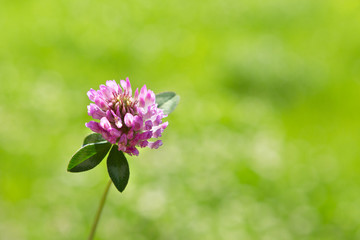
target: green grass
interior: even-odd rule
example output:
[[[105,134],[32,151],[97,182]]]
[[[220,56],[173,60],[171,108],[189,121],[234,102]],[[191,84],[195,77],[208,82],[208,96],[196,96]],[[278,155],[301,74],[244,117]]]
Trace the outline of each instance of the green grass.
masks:
[[[33,1],[2,1],[0,9],[0,167],[0,239],[86,239],[108,177],[105,164],[85,173],[67,173],[66,168],[69,160],[89,131],[83,124],[88,120],[86,106],[89,102],[85,93],[110,79],[120,80],[129,77],[134,87],[146,85],[155,92],[174,91],[182,97],[178,108],[168,117],[169,125],[163,137],[164,145],[157,150],[142,149],[139,157],[129,157],[130,181],[123,195],[111,188],[95,239],[175,240],[180,239],[215,239],[306,240],[359,239],[360,127],[360,23],[358,1],[237,1],[233,0],[179,1],[51,1],[37,0]]]

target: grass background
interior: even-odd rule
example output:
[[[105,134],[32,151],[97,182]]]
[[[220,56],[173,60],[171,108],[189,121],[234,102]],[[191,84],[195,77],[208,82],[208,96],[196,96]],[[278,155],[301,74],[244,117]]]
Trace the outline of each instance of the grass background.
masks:
[[[110,79],[120,80],[129,77],[134,88],[146,85],[155,92],[176,91],[181,97],[180,106],[167,118],[170,124],[163,137],[164,146],[157,150],[142,149],[139,157],[129,157],[131,174],[128,188],[121,195],[112,187],[95,239],[162,239],[166,240],[189,239],[259,239],[263,240],[320,239],[360,239],[360,162],[360,27],[359,2],[354,0],[341,1],[329,0],[310,1],[261,0],[147,1],[143,0],[125,1],[57,0],[1,1],[0,5],[0,188],[0,239],[86,239],[108,177],[104,163],[88,173],[74,174],[66,172],[67,162],[89,132],[83,124],[91,119],[86,112],[87,99],[86,92]]]

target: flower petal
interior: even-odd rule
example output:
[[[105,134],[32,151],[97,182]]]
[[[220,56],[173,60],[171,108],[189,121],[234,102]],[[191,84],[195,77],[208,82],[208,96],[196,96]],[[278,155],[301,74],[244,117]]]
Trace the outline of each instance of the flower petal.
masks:
[[[162,145],[162,141],[160,140],[155,141],[157,142],[150,142],[149,141],[148,146],[153,149],[157,149],[158,147]]]
[[[98,133],[102,133],[103,130],[102,129],[99,125],[99,123],[94,121],[89,121],[91,122],[85,123],[85,126],[89,128],[93,131]]]
[[[111,125],[109,121],[106,117],[102,117],[104,118],[101,118],[100,123],[100,125],[103,129],[108,130],[111,128]]]
[[[139,131],[143,126],[143,120],[141,116],[137,115],[135,117],[134,115],[133,123],[134,131]]]
[[[111,90],[114,95],[118,95],[120,93],[119,90],[120,89],[121,91],[121,89],[118,84],[117,84],[115,80],[110,80],[106,81],[106,86]]]
[[[98,96],[96,97],[95,98],[95,104],[99,106],[103,111],[104,109],[104,111],[108,109],[108,107],[104,99]]]
[[[151,120],[149,120],[145,122],[145,130],[151,130],[153,126],[153,124]]]
[[[105,112],[100,109],[96,104],[90,103],[91,104],[87,106],[88,110],[88,115],[93,117],[95,119],[100,119],[106,115]]]
[[[97,93],[94,89],[90,89],[87,93],[88,96],[90,100],[94,102],[95,100],[96,95],[97,97]]]
[[[126,113],[125,117],[124,118],[125,125],[128,127],[132,127],[134,117],[133,116],[131,113]]]

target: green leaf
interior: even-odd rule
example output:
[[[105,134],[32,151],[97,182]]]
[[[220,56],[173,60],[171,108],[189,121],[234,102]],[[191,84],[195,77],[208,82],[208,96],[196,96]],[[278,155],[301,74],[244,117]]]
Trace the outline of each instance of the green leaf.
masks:
[[[101,162],[101,161],[109,150],[111,146],[110,142],[105,141],[101,141],[103,142],[90,143],[84,146],[77,151],[72,157],[68,165],[67,171],[74,172],[84,171],[88,170],[94,167]],[[90,161],[81,165],[80,165],[80,164],[86,161],[86,160]],[[79,165],[79,166],[78,168],[74,168]],[[93,159],[89,159],[93,157],[95,158]]]
[[[100,151],[93,156],[80,163],[74,167],[70,169],[68,169],[68,171],[73,172],[81,172],[89,170],[93,168],[99,164],[105,157],[109,150],[110,150],[111,144],[107,144],[109,145],[101,151]],[[83,143],[83,147],[88,144],[93,143],[103,142],[106,141],[99,133],[94,133],[90,134],[85,138]]]
[[[122,151],[118,151],[117,146],[114,145],[111,150],[108,156],[107,161],[107,167],[109,175],[116,188],[121,192],[123,192],[128,183],[130,173],[129,170],[129,166],[127,160]]]
[[[180,98],[176,93],[172,92],[164,92],[156,95],[156,103],[158,104],[158,108],[163,109],[164,113],[168,115],[169,114],[173,111],[174,111],[180,100]]]
[[[85,138],[83,144],[83,146],[90,143],[94,143],[99,142],[106,141],[102,136],[101,134],[97,133],[93,133],[91,134],[90,134],[86,137]]]
[[[68,171],[73,172],[81,172],[89,170],[97,166],[105,157],[109,151],[111,146],[111,144],[107,144],[109,145],[102,151],[99,151],[98,153],[82,162],[77,165]]]

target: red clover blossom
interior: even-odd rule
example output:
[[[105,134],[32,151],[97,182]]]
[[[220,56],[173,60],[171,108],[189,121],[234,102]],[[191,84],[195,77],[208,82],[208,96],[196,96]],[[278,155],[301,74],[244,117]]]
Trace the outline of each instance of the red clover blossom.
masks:
[[[107,81],[105,85],[100,85],[100,90],[96,91],[92,89],[86,94],[93,103],[88,104],[88,114],[100,122],[92,121],[84,124],[93,131],[102,135],[103,138],[109,142],[118,146],[118,150],[133,155],[139,155],[138,147],[142,147],[157,148],[162,145],[162,140],[150,141],[151,139],[160,137],[165,128],[168,126],[168,122],[162,122],[162,119],[167,116],[162,109],[159,108],[155,101],[155,95],[153,91],[147,89],[146,84],[141,88],[140,93],[138,87],[132,96],[132,89],[128,77],[126,81],[121,80],[119,86],[114,79]]]
[[[173,92],[163,92],[155,95],[153,91],[147,89],[145,84],[140,91],[137,88],[133,96],[131,85],[128,77],[125,81],[120,79],[120,85],[113,80],[106,81],[106,85],[100,85],[100,89],[96,91],[92,89],[86,94],[93,103],[88,104],[88,114],[99,121],[91,121],[84,124],[94,132],[85,137],[81,148],[77,150],[70,160],[67,169],[70,172],[81,172],[90,170],[97,166],[107,156],[106,164],[108,173],[110,178],[103,195],[88,239],[93,239],[100,214],[104,205],[107,194],[112,182],[119,192],[123,192],[129,182],[130,171],[128,162],[124,153],[131,155],[139,155],[138,147],[142,147],[157,148],[162,145],[162,140],[151,140],[160,137],[165,128],[168,126],[168,122],[163,122],[162,119],[172,112],[176,107],[179,102],[180,97]]]

